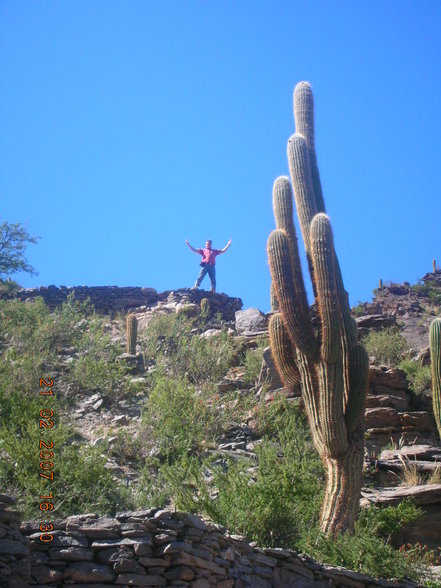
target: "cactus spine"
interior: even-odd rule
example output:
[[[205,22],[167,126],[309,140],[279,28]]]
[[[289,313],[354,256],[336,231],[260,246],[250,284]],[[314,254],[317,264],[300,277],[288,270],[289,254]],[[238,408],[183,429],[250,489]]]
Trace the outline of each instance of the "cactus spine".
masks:
[[[432,376],[432,381],[433,409],[439,435],[441,438],[441,319],[434,319],[431,324],[429,333],[430,343],[431,364]]]
[[[313,308],[309,310],[299,257],[296,233],[292,216],[292,192],[288,177],[276,178],[273,190],[273,204],[276,228],[269,237],[267,246],[273,289],[277,298],[278,312],[272,316],[269,326],[272,353],[284,384],[289,387],[301,386],[306,411],[315,445],[326,468],[327,484],[321,515],[321,530],[329,535],[347,530],[352,531],[357,513],[361,489],[364,440],[364,405],[368,379],[368,357],[365,350],[357,341],[355,322],[350,315],[350,309],[334,247],[331,224],[325,210],[314,144],[313,113],[313,97],[309,83],[301,82],[294,90],[294,110],[297,133],[288,140],[288,161],[298,217],[306,251],[315,300]]]
[[[136,316],[133,314],[128,314],[126,321],[126,331],[127,339],[126,348],[126,352],[131,355],[136,355],[137,332],[137,328],[138,324]]]

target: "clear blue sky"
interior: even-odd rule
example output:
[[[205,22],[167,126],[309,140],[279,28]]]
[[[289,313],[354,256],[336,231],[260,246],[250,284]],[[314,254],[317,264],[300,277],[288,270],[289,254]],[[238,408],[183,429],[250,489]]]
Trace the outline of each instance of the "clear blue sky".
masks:
[[[433,257],[441,262],[441,2],[437,0],[333,0],[252,1],[248,0],[123,0],[56,1],[1,0],[0,5],[0,183],[2,199],[0,221],[21,222],[41,240],[28,248],[28,259],[40,273],[35,278],[22,274],[15,277],[27,288],[42,285],[136,285],[168,290],[192,285],[199,270],[199,258],[184,245],[185,237],[198,248],[210,237],[219,249],[232,237],[232,247],[217,263],[218,290],[243,299],[245,305],[269,311],[269,276],[265,242],[274,225],[271,207],[272,184],[277,175],[287,175],[286,142],[293,131],[292,92],[297,81],[308,80],[314,89],[316,112],[316,146],[326,205],[333,224],[336,246],[351,304],[370,299],[379,279],[414,282],[432,268]]]

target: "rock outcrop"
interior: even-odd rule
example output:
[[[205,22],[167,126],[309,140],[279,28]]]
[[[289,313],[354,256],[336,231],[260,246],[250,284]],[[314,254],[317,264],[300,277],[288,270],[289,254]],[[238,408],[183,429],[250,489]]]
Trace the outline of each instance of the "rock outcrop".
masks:
[[[173,303],[178,304],[184,302],[200,305],[202,298],[208,298],[210,302],[210,316],[219,313],[225,321],[234,321],[236,312],[242,308],[242,302],[240,298],[232,298],[222,293],[213,293],[202,290],[180,289],[170,291],[158,292],[153,288],[135,287],[101,286],[94,287],[82,286],[62,286],[58,287],[51,285],[32,289],[22,289],[14,294],[1,293],[0,297],[4,299],[14,298],[25,301],[41,297],[51,309],[64,303],[69,295],[73,295],[75,300],[82,302],[90,300],[97,312],[111,314],[121,311],[128,311],[138,309],[144,310],[161,304]]]

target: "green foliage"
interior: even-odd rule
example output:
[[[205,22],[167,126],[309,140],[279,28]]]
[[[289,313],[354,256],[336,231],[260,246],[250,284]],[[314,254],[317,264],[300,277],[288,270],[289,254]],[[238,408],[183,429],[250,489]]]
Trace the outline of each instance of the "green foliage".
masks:
[[[36,243],[39,237],[30,235],[26,229],[19,223],[12,223],[4,222],[0,224],[0,280],[3,281],[5,277],[16,272],[22,271],[34,275],[38,272],[26,261],[25,254],[27,243]]]
[[[0,294],[15,294],[22,287],[17,282],[9,278],[5,280],[0,280]]]
[[[364,315],[366,310],[366,303],[360,302],[358,302],[357,305],[351,308],[351,314],[356,317]]]
[[[174,380],[164,377],[158,377],[155,385],[148,398],[143,411],[143,422],[150,432],[150,442],[160,454],[163,459],[170,463],[179,459],[182,455],[199,450],[205,442],[214,440],[221,430],[220,415],[214,409],[209,401],[209,396],[197,390],[193,386],[182,380]]]
[[[153,318],[143,336],[142,343],[144,347],[146,356],[155,360],[157,364],[165,369],[168,376],[180,378],[185,377],[189,382],[198,386],[206,386],[216,382],[224,376],[228,369],[235,352],[233,340],[226,331],[209,338],[197,336],[192,332],[193,326],[192,320],[180,315],[172,314],[168,315],[159,315]]]
[[[327,537],[317,531],[313,531],[302,540],[299,547],[316,559],[326,563],[345,567],[349,569],[377,577],[402,579],[406,578],[419,579],[424,573],[424,569],[421,563],[411,562],[404,554],[393,548],[390,542],[391,537],[403,524],[416,519],[422,512],[409,502],[404,502],[396,507],[389,507],[381,509],[373,507],[362,510],[355,526],[355,533],[351,535],[346,533],[333,537]]]
[[[203,512],[217,522],[266,546],[291,546],[318,516],[323,480],[323,473],[320,461],[312,446],[308,426],[296,406],[280,400],[273,412],[275,418],[271,427],[272,437],[266,437],[257,449],[258,467],[250,471],[250,461],[227,460],[219,464],[218,458],[206,458],[201,462],[196,458],[180,462],[178,468],[166,467],[163,472],[173,491],[173,499],[179,508]]]
[[[74,345],[77,339],[81,337],[87,325],[87,321],[84,317],[92,312],[88,304],[75,302],[71,296],[60,308],[51,312],[41,298],[37,298],[32,302],[24,303],[17,300],[5,301],[0,301],[0,351],[2,355],[2,360],[0,364],[0,377],[9,389],[19,386],[23,393],[31,393],[35,388],[35,382],[42,377],[49,377],[51,371],[58,368],[60,363],[58,355],[63,348]]]
[[[398,365],[398,367],[405,372],[411,390],[416,394],[422,394],[430,391],[432,379],[430,366],[423,366],[419,361],[412,359],[404,359]]]
[[[109,470],[105,468],[106,458],[100,454],[99,449],[85,446],[81,447],[72,442],[73,430],[64,423],[60,403],[54,398],[50,403],[55,426],[42,437],[39,426],[40,400],[36,389],[33,397],[26,396],[17,390],[6,393],[3,385],[0,394],[0,452],[2,456],[0,463],[0,478],[7,489],[19,497],[19,504],[26,518],[35,519],[39,517],[39,496],[53,492],[56,516],[60,517],[80,512],[96,512],[101,513],[112,512],[132,505],[126,489],[114,481]],[[40,451],[50,451],[40,446],[40,440],[53,443],[52,454],[44,454],[54,465],[54,481],[45,480],[39,476]]]
[[[268,345],[267,339],[263,339],[265,340],[260,341],[257,348],[251,349],[247,349],[245,353],[244,363],[245,371],[243,379],[247,383],[254,385],[256,382],[261,370],[263,357],[263,351]]]
[[[99,390],[104,396],[111,396],[121,392],[124,382],[123,378],[127,370],[123,364],[116,361],[121,352],[120,346],[112,341],[110,335],[103,329],[103,319],[96,314],[88,321],[87,328],[77,342],[79,357],[73,364],[71,371],[73,382],[83,389],[94,391]]]
[[[393,327],[388,327],[379,331],[372,331],[367,335],[361,341],[367,352],[370,356],[374,356],[376,362],[390,366],[397,365],[408,348],[407,342],[397,329]]]
[[[428,279],[423,283],[416,284],[411,286],[411,290],[421,296],[424,296],[429,298],[432,304],[437,306],[441,306],[441,288],[439,284],[436,280],[432,280]]]

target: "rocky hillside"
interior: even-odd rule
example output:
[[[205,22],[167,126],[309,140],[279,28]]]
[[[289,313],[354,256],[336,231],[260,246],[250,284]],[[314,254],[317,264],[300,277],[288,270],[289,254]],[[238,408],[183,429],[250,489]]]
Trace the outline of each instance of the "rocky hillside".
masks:
[[[236,498],[251,500],[239,481],[246,475],[246,487],[274,494],[275,490],[264,486],[263,467],[288,477],[298,474],[284,469],[297,451],[311,494],[298,498],[308,504],[319,497],[320,464],[308,458],[314,454],[301,415],[301,400],[284,389],[275,370],[267,343],[268,316],[255,309],[241,310],[242,302],[224,295],[184,289],[162,293],[143,288],[47,288],[20,291],[14,300],[2,301],[1,370],[3,431],[0,443],[4,491],[16,497],[28,520],[39,517],[33,498],[42,487],[29,480],[35,473],[35,449],[29,447],[32,459],[19,471],[29,456],[9,439],[12,433],[22,437],[27,424],[16,415],[23,410],[23,398],[35,394],[35,383],[41,378],[52,378],[57,397],[53,418],[58,432],[44,431],[59,448],[53,458],[58,512],[66,516],[92,511],[111,514],[129,508],[193,506],[194,511],[238,525],[232,529],[273,547],[295,546],[303,531],[299,527],[297,539],[282,528],[287,506],[277,523],[275,511],[260,520],[229,522],[228,515],[242,508],[231,503]],[[428,326],[441,309],[441,274],[428,274],[417,286],[390,284],[377,291],[373,302],[359,305],[353,312],[371,357],[369,393],[366,404],[366,484],[361,505],[398,505],[410,496],[421,510],[393,532],[392,542],[398,547],[407,543],[427,545],[433,552],[432,563],[438,563],[436,552],[441,544],[441,450],[431,408],[430,385],[427,381],[428,349]],[[136,353],[126,353],[126,315],[136,315],[138,330]],[[21,396],[16,397],[11,375],[24,387]],[[397,352],[385,362],[381,345]],[[84,484],[98,484],[85,500]],[[289,440],[280,427],[292,427]],[[84,303],[91,298],[97,313]],[[374,335],[387,338],[380,345]],[[5,424],[10,415],[14,415],[11,426]],[[209,305],[200,307],[204,297]],[[234,490],[227,493],[224,483]]]

